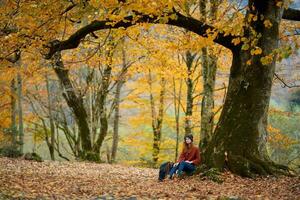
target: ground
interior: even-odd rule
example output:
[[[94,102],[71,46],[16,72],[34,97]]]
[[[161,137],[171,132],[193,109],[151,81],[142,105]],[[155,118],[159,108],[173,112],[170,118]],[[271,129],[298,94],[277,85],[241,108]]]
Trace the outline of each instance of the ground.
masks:
[[[300,199],[300,177],[269,177],[253,179],[246,179],[227,173],[222,175],[224,182],[219,184],[195,175],[181,180],[166,180],[163,182],[157,182],[158,173],[158,169],[139,168],[121,165],[98,164],[83,162],[64,162],[52,161],[36,162],[19,159],[0,158],[0,199],[102,199],[224,199],[220,197],[230,197],[234,199],[263,199],[285,199],[290,200],[295,199]]]

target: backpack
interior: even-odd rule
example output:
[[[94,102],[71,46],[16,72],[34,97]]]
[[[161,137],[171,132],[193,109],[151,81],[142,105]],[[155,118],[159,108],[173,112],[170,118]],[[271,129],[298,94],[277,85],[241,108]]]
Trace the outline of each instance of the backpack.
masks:
[[[159,176],[158,180],[161,181],[163,181],[169,173],[169,172],[173,166],[174,163],[169,161],[168,161],[166,162],[165,162],[160,165],[159,172]]]

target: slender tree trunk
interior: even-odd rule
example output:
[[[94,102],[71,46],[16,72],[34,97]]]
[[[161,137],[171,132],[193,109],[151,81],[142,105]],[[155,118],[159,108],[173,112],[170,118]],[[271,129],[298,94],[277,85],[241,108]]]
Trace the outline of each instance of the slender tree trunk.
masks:
[[[17,91],[16,86],[15,79],[12,79],[11,84],[11,126],[12,140],[12,144],[15,148],[17,145],[17,134],[16,117],[16,89]]]
[[[279,25],[283,10],[284,9],[277,6],[275,1],[266,1],[252,0],[249,3],[251,9],[247,12],[246,21],[249,13],[259,16],[264,16],[264,19],[260,19],[251,22],[251,30],[247,30],[246,34],[250,34],[254,31],[262,36],[258,40],[256,46],[262,49],[262,54],[258,55],[251,55],[249,50],[242,50],[241,46],[233,51],[233,58],[229,81],[228,92],[218,125],[205,153],[205,163],[212,167],[222,168],[226,166],[235,173],[245,176],[252,176],[253,173],[266,174],[278,173],[279,166],[271,162],[266,151],[266,143],[267,133],[266,129],[267,123],[267,116],[272,84],[275,68],[275,59],[270,63],[263,65],[260,59],[273,53],[274,49],[278,48],[279,32]],[[272,23],[272,27],[266,27],[264,23],[266,19]]]
[[[115,101],[116,103],[114,113],[113,130],[113,138],[112,149],[111,162],[115,162],[116,160],[117,151],[119,138],[119,126],[120,110],[119,105],[120,107],[120,97],[121,89],[123,84],[118,82],[116,88]]]
[[[115,101],[114,115],[113,130],[113,137],[112,150],[111,161],[114,162],[116,161],[117,150],[118,146],[119,136],[119,127],[120,109],[120,102],[121,96],[120,98],[122,86],[124,85],[125,81],[125,79],[128,67],[126,61],[126,55],[124,47],[122,50],[123,63],[122,64],[122,71],[121,71],[119,79],[116,86]]]
[[[82,149],[81,148],[82,152],[80,157],[85,158],[86,154],[92,150],[90,135],[90,132],[88,124],[87,114],[83,104],[83,99],[80,97],[76,95],[75,90],[69,78],[68,70],[64,68],[64,66],[61,58],[61,54],[62,53],[58,52],[53,56],[53,61],[54,69],[58,77],[63,89],[63,96],[73,113],[75,117],[76,122],[78,126],[79,131],[79,135]]]
[[[55,146],[55,128],[53,119],[52,108],[52,103],[50,94],[50,90],[49,79],[48,75],[46,75],[46,86],[47,90],[48,106],[49,117],[50,127],[50,143],[49,150],[51,158],[51,160],[55,160],[54,148]]]
[[[193,91],[194,85],[192,77],[192,72],[193,74],[192,68],[193,62],[196,54],[192,55],[193,54],[189,51],[187,51],[186,54],[186,65],[187,69],[188,77],[186,81],[187,89],[187,96],[185,118],[185,134],[191,134],[192,132],[192,119],[191,119],[193,112]]]
[[[95,138],[93,137],[95,136],[94,131],[94,118],[93,114],[94,116],[93,107],[93,89],[91,88],[89,88],[89,107],[90,121],[90,125],[91,139],[91,143],[93,146]]]
[[[176,138],[175,155],[174,162],[176,162],[178,157],[179,142],[180,128],[179,130],[180,124],[179,120],[180,118],[180,110],[181,98],[182,84],[182,80],[181,78],[180,83],[178,95],[177,97],[176,87],[176,83],[174,77],[173,79],[173,84],[174,102],[175,117],[176,127]]]
[[[203,58],[202,59],[203,63],[202,68],[203,79],[204,89],[201,107],[201,129],[200,146],[203,151],[206,147],[211,138],[213,132],[214,122],[214,114],[213,110],[214,106],[214,92],[216,75],[217,67],[217,57],[211,54],[213,53],[208,51],[211,49],[207,47],[202,49],[202,54]]]
[[[213,47],[203,47],[202,50],[202,68],[203,82],[204,88],[202,101],[201,108],[201,122],[200,141],[199,145],[202,151],[205,151],[206,147],[212,136],[214,125],[214,114],[213,110],[214,106],[214,92],[216,75],[217,67],[217,57],[213,53]],[[217,9],[220,2],[215,0],[210,0],[210,9],[208,13],[210,20],[216,20],[216,15]],[[206,4],[207,6],[207,1],[202,0],[200,3],[200,11],[202,15],[202,20],[206,21],[207,15]]]
[[[22,78],[20,72],[18,72],[17,77],[18,84],[17,86],[18,96],[17,94],[18,102],[18,113],[19,129],[19,138],[20,150],[21,154],[23,154],[24,148],[24,138],[23,121],[23,101],[22,84]]]
[[[96,142],[93,147],[93,151],[98,154],[100,153],[100,150],[103,142],[107,134],[108,130],[108,119],[106,105],[106,99],[109,91],[108,90],[109,85],[110,81],[112,66],[111,68],[111,64],[112,63],[108,64],[104,71],[104,73],[102,79],[101,88],[96,101],[97,101],[97,105],[99,109],[100,119],[100,133]]]
[[[165,87],[165,80],[163,76],[161,79],[161,89],[159,99],[159,103],[158,116],[156,113],[155,104],[153,95],[152,84],[152,77],[150,69],[149,72],[149,81],[148,81],[150,88],[150,95],[151,113],[152,119],[153,139],[153,150],[152,155],[154,164],[156,164],[157,163],[160,150],[160,146],[162,130],[162,126],[164,113],[164,107]]]

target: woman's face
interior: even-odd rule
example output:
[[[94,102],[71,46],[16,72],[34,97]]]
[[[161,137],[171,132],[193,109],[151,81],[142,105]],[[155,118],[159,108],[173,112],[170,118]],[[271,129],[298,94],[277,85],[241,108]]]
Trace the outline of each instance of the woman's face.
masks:
[[[192,142],[190,138],[186,137],[185,140],[186,144],[191,144]]]

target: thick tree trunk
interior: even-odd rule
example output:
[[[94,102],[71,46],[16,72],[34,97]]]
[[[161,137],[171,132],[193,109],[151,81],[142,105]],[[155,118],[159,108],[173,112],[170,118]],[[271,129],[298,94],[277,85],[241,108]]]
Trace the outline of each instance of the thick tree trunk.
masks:
[[[62,62],[61,58],[61,54],[62,53],[58,52],[54,55],[53,59],[54,69],[58,77],[63,89],[63,96],[73,113],[75,117],[75,119],[79,129],[79,135],[81,142],[82,151],[82,155],[79,156],[84,159],[87,153],[92,151],[92,149],[91,145],[90,132],[88,124],[87,114],[83,104],[83,100],[82,98],[77,96],[75,92],[75,90],[69,78],[68,70],[64,68],[63,62]]]
[[[249,11],[253,14],[263,15],[265,19],[256,21],[251,23],[251,27],[262,37],[258,39],[257,46],[262,49],[262,54],[251,56],[250,52],[237,48],[233,53],[233,61],[231,69],[227,96],[218,125],[206,152],[205,153],[205,162],[211,167],[216,167],[220,169],[226,166],[235,173],[245,176],[252,176],[253,173],[258,174],[270,174],[278,172],[278,166],[271,162],[266,151],[266,139],[267,133],[266,129],[267,121],[267,116],[271,91],[272,81],[275,68],[275,58],[270,64],[262,65],[261,58],[270,54],[278,47],[279,31],[279,25],[283,9],[275,5],[275,1],[267,1],[262,2],[258,1],[250,1],[250,9],[252,5],[257,9]],[[267,19],[271,21],[273,27],[265,27],[264,22]],[[250,59],[251,65],[246,64]]]

